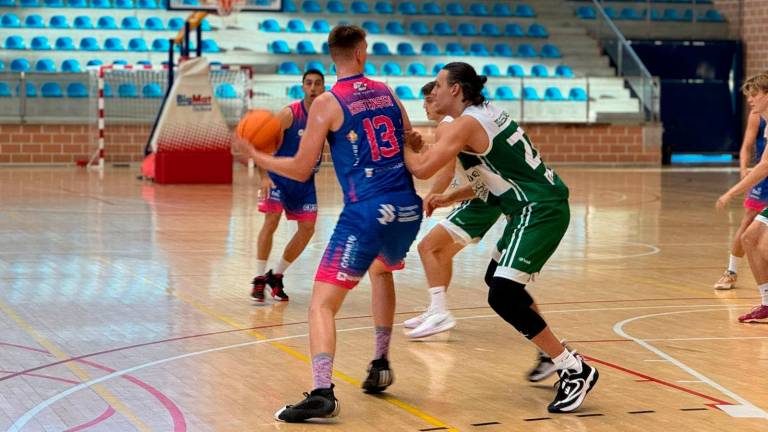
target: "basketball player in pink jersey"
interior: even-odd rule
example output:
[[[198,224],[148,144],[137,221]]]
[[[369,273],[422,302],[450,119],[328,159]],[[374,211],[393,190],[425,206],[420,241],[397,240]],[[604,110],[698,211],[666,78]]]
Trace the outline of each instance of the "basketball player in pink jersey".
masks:
[[[329,143],[335,171],[344,195],[344,206],[315,277],[309,315],[310,342],[314,388],[298,403],[281,408],[274,415],[278,421],[301,422],[310,418],[326,418],[338,415],[340,406],[334,394],[331,377],[336,344],[335,317],[349,291],[368,273],[372,287],[372,306],[375,329],[376,349],[362,388],[368,393],[380,393],[394,381],[387,357],[394,318],[395,294],[392,272],[405,266],[403,260],[418,232],[422,216],[422,203],[414,188],[412,177],[405,165],[403,153],[406,132],[412,130],[408,117],[397,98],[385,84],[366,78],[363,73],[367,55],[366,33],[360,28],[352,25],[339,25],[333,29],[328,38],[330,53],[337,69],[337,81],[333,88],[315,100],[308,115],[308,122],[297,154],[293,157],[277,157],[259,152],[241,142],[240,147],[261,167],[286,177],[301,181],[309,177],[327,139]]]

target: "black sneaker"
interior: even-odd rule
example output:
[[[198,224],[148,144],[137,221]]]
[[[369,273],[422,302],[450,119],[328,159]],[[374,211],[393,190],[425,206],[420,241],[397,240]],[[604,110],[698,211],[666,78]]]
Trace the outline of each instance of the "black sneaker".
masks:
[[[252,285],[253,285],[251,293],[251,298],[258,302],[264,302],[265,297],[264,294],[264,290],[266,286],[267,282],[266,274],[261,276],[257,276],[253,278]]]
[[[394,376],[392,370],[390,369],[388,360],[385,356],[381,358],[374,360],[369,364],[368,370],[368,375],[362,386],[365,393],[374,394],[382,392],[394,382]]]
[[[529,382],[538,382],[543,380],[549,377],[557,371],[557,369],[552,359],[541,351],[539,351],[538,355],[537,364],[533,369],[529,371],[527,378]]]
[[[280,301],[289,301],[289,296],[285,293],[283,283],[283,274],[274,274],[271,269],[265,275],[267,283],[271,288],[271,294],[274,299]]]
[[[582,371],[578,374],[573,370],[562,370],[558,372],[560,379],[556,384],[556,395],[553,401],[548,407],[549,413],[562,413],[573,412],[581,406],[588,393],[595,385],[599,378],[599,374],[597,370],[586,363],[581,356],[576,356],[582,367]]]
[[[288,405],[277,411],[274,415],[276,420],[290,423],[301,422],[311,418],[327,418],[336,417],[339,413],[340,409],[340,405],[334,394],[332,384],[331,388],[314,389],[309,393],[304,393],[305,399],[293,405]]]

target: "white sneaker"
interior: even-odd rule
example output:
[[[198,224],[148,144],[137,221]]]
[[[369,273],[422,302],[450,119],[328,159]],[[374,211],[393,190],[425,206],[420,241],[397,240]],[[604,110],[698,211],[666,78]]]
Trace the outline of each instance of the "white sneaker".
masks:
[[[404,321],[403,326],[408,329],[415,329],[425,321],[427,317],[429,317],[432,313],[431,309],[427,309],[426,311],[421,314],[417,316]]]
[[[420,338],[429,336],[452,329],[456,325],[456,321],[450,312],[446,311],[439,311],[428,315],[424,321],[419,326],[407,333],[407,336],[414,338]]]

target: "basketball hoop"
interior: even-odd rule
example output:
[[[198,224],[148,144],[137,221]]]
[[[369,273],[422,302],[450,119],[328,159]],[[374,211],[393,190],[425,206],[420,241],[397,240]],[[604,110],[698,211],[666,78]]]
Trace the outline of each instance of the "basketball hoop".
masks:
[[[245,4],[245,0],[216,0],[216,10],[218,15],[222,17],[227,17],[234,13],[239,13],[243,8]]]

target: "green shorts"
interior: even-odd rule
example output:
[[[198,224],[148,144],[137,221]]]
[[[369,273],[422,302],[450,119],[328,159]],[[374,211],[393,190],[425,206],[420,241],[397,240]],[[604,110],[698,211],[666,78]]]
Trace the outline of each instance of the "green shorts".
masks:
[[[530,203],[519,212],[508,216],[508,220],[503,234],[497,245],[497,253],[492,258],[499,263],[494,276],[505,278],[523,284],[529,283],[555,251],[562,239],[569,225],[570,213],[569,205],[567,200],[562,201]]]
[[[448,217],[439,223],[449,232],[456,242],[466,245],[470,243],[478,241],[488,232],[498,219],[502,213],[499,207],[491,206],[479,198],[464,201],[450,213]]]
[[[759,221],[767,225],[768,225],[768,207],[764,209],[755,217],[755,220]]]

